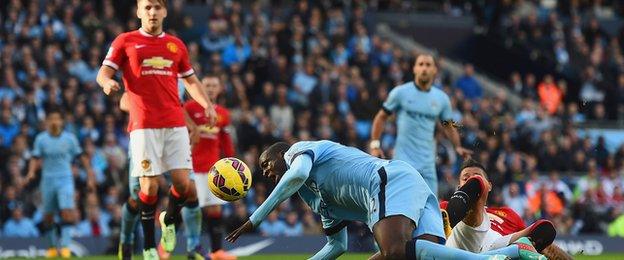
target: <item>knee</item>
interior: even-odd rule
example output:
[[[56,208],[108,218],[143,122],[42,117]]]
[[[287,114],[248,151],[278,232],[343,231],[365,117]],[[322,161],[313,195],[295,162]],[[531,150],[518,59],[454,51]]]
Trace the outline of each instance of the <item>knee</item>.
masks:
[[[44,223],[50,225],[54,223],[54,215],[52,214],[45,214],[43,220]]]
[[[197,199],[197,192],[195,187],[194,182],[191,181],[188,186],[187,189],[187,200],[192,201],[198,200]]]
[[[75,220],[75,215],[73,210],[62,210],[61,213],[61,218],[64,222],[69,223],[73,223]]]
[[[391,246],[385,249],[381,248],[381,254],[383,258],[384,259],[389,260],[393,260],[406,259],[405,250],[405,243],[397,243],[399,244],[394,244]]]
[[[154,177],[143,177],[140,182],[140,191],[145,194],[148,195],[152,196],[157,194],[158,190],[159,183],[158,182],[158,178]]]

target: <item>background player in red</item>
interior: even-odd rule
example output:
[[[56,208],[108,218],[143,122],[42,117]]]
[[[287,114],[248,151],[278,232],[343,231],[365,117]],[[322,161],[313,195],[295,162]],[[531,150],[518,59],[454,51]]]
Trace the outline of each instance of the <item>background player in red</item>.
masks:
[[[178,78],[182,78],[189,94],[202,106],[212,125],[215,117],[215,111],[190,63],[186,46],[179,38],[163,33],[163,20],[167,15],[166,0],[137,0],[137,16],[141,21],[141,29],[121,34],[112,43],[97,77],[97,81],[107,95],[121,87],[113,78],[117,70],[121,70],[125,87],[130,101],[129,114],[130,149],[133,166],[131,175],[140,177],[139,205],[145,241],[143,254],[145,259],[158,259],[154,234],[154,214],[157,200],[158,178],[161,174],[170,170],[173,187],[169,190],[169,203],[165,212],[161,213],[159,217],[162,229],[161,244],[166,251],[171,252],[175,247],[175,223],[178,218],[180,210],[190,194],[194,194],[194,187],[190,185],[189,176],[192,165],[189,138],[184,119],[183,109],[180,105],[177,84]]]
[[[207,184],[208,180],[208,173],[215,162],[224,157],[231,157],[235,155],[234,147],[229,133],[226,128],[230,123],[230,119],[229,112],[226,108],[216,105],[218,97],[223,90],[223,86],[216,75],[210,75],[203,77],[202,82],[206,89],[209,97],[214,104],[215,110],[217,114],[215,127],[208,124],[209,120],[203,112],[203,108],[197,101],[193,100],[186,102],[184,106],[188,114],[198,127],[199,139],[192,147],[193,169],[195,173],[197,194],[199,199],[199,205],[203,210],[210,235],[212,253],[210,258],[218,260],[232,260],[237,258],[235,256],[227,254],[222,248],[223,224],[221,206],[227,202],[216,197],[209,189]],[[191,239],[190,243],[200,242],[198,237],[197,240]]]
[[[459,176],[459,188],[451,198],[451,202],[444,201],[439,205],[443,211],[443,216],[448,213],[448,219],[445,223],[447,232],[452,228],[447,240],[447,246],[463,249],[476,253],[493,250],[505,247],[523,237],[528,237],[535,245],[536,249],[550,259],[570,259],[568,255],[553,243],[556,236],[556,231],[552,223],[546,220],[538,220],[527,228],[521,217],[509,207],[486,207],[488,194],[492,187],[487,178],[487,174],[484,166],[473,159],[468,159],[462,165]],[[459,205],[458,201],[466,201],[466,205]]]

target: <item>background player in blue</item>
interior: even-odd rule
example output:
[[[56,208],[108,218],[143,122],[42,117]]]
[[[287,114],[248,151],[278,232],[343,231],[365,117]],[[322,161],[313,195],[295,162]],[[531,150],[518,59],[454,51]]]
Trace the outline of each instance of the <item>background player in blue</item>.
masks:
[[[456,126],[451,117],[452,110],[449,97],[442,90],[432,87],[437,71],[437,66],[434,59],[431,55],[418,55],[413,68],[415,80],[396,87],[392,89],[382,107],[373,120],[371,133],[370,154],[377,157],[384,157],[380,141],[386,121],[395,111],[397,115],[397,138],[393,158],[405,161],[409,163],[420,172],[430,189],[437,195],[437,176],[435,166],[436,146],[434,136],[434,132],[438,119],[441,121],[445,134],[453,144],[457,153],[465,158],[473,152],[462,147]]]
[[[295,143],[292,147],[288,144],[281,142],[274,144],[262,153],[259,160],[264,176],[271,178],[278,184],[263,204],[250,216],[249,220],[226,238],[229,242],[235,242],[240,235],[257,227],[274,208],[296,192],[317,213],[321,215],[323,226],[328,242],[312,259],[335,259],[347,250],[347,240],[346,221],[360,221],[366,223],[372,231],[381,250],[370,259],[410,259],[421,258],[460,259],[505,259],[505,256],[497,255],[493,252],[487,253],[493,255],[481,255],[442,246],[445,237],[442,226],[442,219],[436,197],[426,186],[422,177],[408,164],[399,160],[389,161],[373,157],[357,149],[329,141],[306,141]]]
[[[181,212],[182,217],[185,230],[185,236],[187,239],[187,247],[188,259],[209,259],[209,253],[200,245],[201,225],[202,213],[197,199],[194,181],[194,174],[191,170],[189,177],[193,183],[191,190],[191,194],[185,204]],[[127,259],[131,259],[133,254],[134,232],[136,224],[138,221],[138,195],[140,188],[139,177],[129,176],[129,189],[130,195],[122,207],[122,218],[120,234],[120,241],[118,251],[118,257],[120,260]],[[196,140],[197,134],[197,127],[185,111],[184,113],[187,126],[189,128],[191,141]],[[129,111],[129,103],[127,94],[125,92],[120,99],[120,109],[125,112]],[[160,258],[167,258],[170,254],[163,249],[159,244],[158,251]],[[129,173],[133,170],[129,168]]]
[[[57,247],[60,247],[60,256],[67,259],[72,255],[68,247],[71,239],[70,234],[70,228],[76,221],[74,198],[74,181],[71,169],[74,158],[82,154],[82,150],[78,141],[74,135],[63,131],[63,119],[60,110],[53,110],[48,112],[46,119],[47,131],[39,133],[35,139],[32,152],[33,157],[30,161],[28,173],[26,177],[27,183],[35,179],[37,170],[41,167],[40,189],[42,198],[44,215],[43,224],[43,233],[48,238],[49,246],[47,257],[58,257]],[[95,178],[87,156],[80,156],[83,167],[87,170],[89,189],[95,189]],[[60,229],[61,238],[57,242],[57,233],[54,222],[54,215],[59,212],[61,218]]]

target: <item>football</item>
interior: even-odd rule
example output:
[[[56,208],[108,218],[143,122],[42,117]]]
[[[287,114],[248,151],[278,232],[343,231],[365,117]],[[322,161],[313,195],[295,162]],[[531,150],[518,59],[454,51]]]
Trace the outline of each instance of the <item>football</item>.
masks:
[[[223,158],[216,162],[209,172],[208,181],[209,188],[214,195],[223,200],[228,201],[235,201],[245,197],[252,183],[252,177],[250,168],[242,161],[236,158],[230,158]]]

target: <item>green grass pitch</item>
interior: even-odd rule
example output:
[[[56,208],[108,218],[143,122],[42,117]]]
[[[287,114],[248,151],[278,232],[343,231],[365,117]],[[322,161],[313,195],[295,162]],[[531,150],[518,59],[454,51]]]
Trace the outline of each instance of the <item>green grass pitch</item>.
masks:
[[[294,259],[306,259],[312,255],[306,254],[260,254],[256,255],[244,257],[239,257],[240,260],[261,260]],[[574,256],[574,259],[582,260],[589,259],[613,260],[620,259],[624,259],[624,254],[604,254],[597,256],[590,256],[580,255]],[[361,254],[349,253],[351,254],[346,254],[337,259],[341,260],[355,260],[366,259],[372,254]],[[81,258],[88,260],[106,260],[115,259],[118,257],[115,255],[109,255],[107,256],[99,256],[87,257]],[[173,260],[183,260],[187,258],[184,256],[175,256],[170,259]],[[137,256],[133,259],[143,259],[139,256]]]

